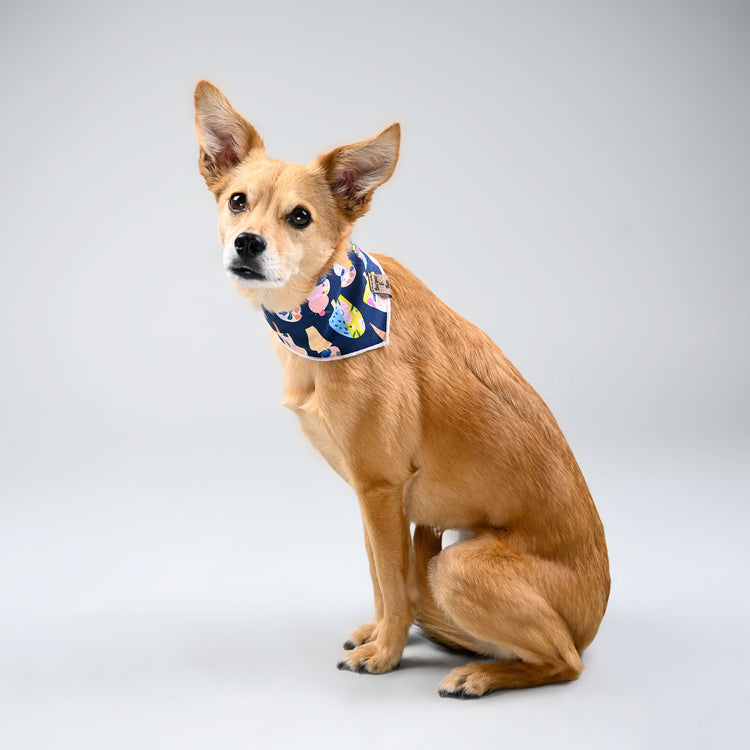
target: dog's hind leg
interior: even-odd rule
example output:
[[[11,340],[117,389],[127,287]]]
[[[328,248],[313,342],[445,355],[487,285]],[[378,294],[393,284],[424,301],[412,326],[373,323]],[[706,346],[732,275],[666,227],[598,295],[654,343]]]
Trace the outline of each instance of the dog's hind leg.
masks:
[[[476,697],[495,689],[528,687],[577,679],[583,668],[570,626],[552,604],[553,594],[555,600],[574,594],[572,574],[549,561],[518,554],[506,546],[498,534],[483,532],[469,540],[449,546],[432,559],[429,569],[431,587],[437,602],[457,628],[480,645],[479,652],[491,655],[493,645],[502,659],[514,654],[516,660],[471,664],[454,669],[441,683],[439,691],[443,696]]]
[[[416,578],[419,595],[416,618],[416,622],[428,638],[438,644],[449,649],[473,653],[479,653],[479,644],[467,633],[459,629],[449,618],[436,602],[428,577],[428,567],[432,559],[442,551],[442,532],[427,526],[416,525],[414,532],[413,541],[415,558]]]

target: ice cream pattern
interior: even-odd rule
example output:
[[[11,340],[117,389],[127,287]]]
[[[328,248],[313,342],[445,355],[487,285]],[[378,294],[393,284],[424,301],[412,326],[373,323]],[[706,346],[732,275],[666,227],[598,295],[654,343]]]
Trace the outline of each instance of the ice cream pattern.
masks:
[[[338,299],[334,304],[334,309],[329,321],[331,328],[342,335],[352,338],[359,338],[365,331],[365,323],[362,315],[358,309],[342,295],[339,295]]]
[[[285,346],[296,353],[306,356],[306,352],[304,348],[297,345],[294,341],[290,334],[282,332],[275,325],[277,335],[284,346]]]
[[[338,347],[332,345],[332,343],[326,340],[315,327],[309,326],[305,331],[307,335],[309,348],[318,353],[321,357],[326,358],[340,356],[341,353]]]
[[[378,328],[374,325],[372,325],[372,330],[379,336],[382,341],[386,340],[387,336],[386,332]]]
[[[330,301],[328,295],[330,288],[330,280],[325,276],[317,285],[311,294],[307,299],[308,306],[311,311],[320,315],[324,315]]]
[[[342,288],[350,285],[356,276],[356,270],[352,262],[348,260],[348,268],[337,263],[334,264],[333,269],[335,274],[341,277],[341,284]]]
[[[278,312],[276,313],[277,317],[288,322],[295,322],[300,320],[302,316],[301,308],[299,306],[290,311]]]

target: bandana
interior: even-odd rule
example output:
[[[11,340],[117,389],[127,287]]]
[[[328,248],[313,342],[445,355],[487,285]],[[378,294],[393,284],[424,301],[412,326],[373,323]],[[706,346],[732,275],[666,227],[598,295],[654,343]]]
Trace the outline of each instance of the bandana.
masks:
[[[293,310],[275,313],[262,308],[266,319],[284,346],[299,356],[323,360],[339,359],[356,355],[388,344],[391,293],[388,279],[377,261],[352,244],[347,256],[347,265],[334,264],[332,271],[320,278],[312,292],[303,304]]]

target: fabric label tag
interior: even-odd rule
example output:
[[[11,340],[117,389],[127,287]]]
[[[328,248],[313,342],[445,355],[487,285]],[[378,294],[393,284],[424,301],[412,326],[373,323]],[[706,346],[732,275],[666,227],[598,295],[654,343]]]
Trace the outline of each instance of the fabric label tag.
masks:
[[[379,274],[371,270],[368,275],[370,287],[373,294],[382,296],[391,297],[392,295],[389,279],[385,274]]]

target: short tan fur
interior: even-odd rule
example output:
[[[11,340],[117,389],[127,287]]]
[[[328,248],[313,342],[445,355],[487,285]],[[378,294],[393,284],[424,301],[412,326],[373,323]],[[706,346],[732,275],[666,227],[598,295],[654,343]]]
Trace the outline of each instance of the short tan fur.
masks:
[[[375,618],[351,634],[339,668],[380,674],[398,666],[411,624],[416,621],[428,636],[441,644],[492,658],[452,670],[439,686],[441,695],[475,697],[496,689],[526,687],[576,679],[584,668],[579,654],[593,641],[605,611],[611,584],[604,531],[585,481],[560,428],[545,403],[497,347],[483,332],[454,312],[395,259],[375,255],[390,279],[393,297],[389,345],[353,357],[329,362],[304,359],[287,350],[272,336],[286,376],[283,404],[296,413],[303,431],[328,462],[355,490],[360,506],[374,594]],[[227,271],[240,292],[255,305],[273,311],[289,310],[305,301],[319,277],[346,259],[353,223],[369,209],[373,191],[393,174],[398,157],[401,130],[394,124],[370,140],[338,148],[304,165],[268,159],[260,136],[214,85],[202,80],[195,91],[196,122],[200,147],[200,170],[219,205],[219,229]],[[252,259],[252,279],[237,276],[234,243],[241,232],[263,238],[264,250]],[[300,229],[289,220],[299,207],[308,212],[311,222]],[[460,529],[461,541],[442,548],[442,533]]]

